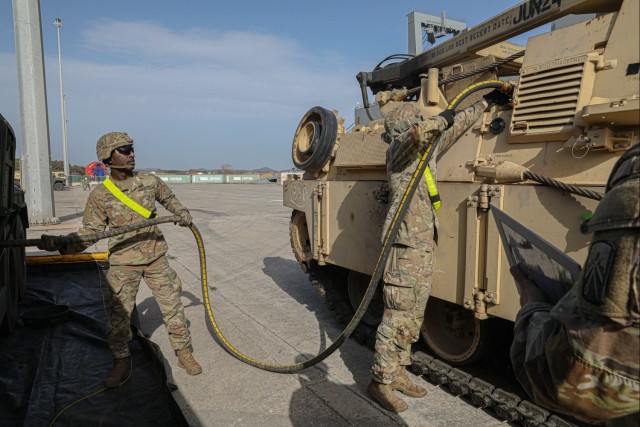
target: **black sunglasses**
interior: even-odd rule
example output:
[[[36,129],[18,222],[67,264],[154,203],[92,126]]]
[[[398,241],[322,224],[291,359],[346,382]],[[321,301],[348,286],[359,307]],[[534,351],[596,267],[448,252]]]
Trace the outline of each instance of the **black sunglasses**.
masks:
[[[128,155],[134,152],[134,150],[133,146],[129,145],[130,146],[124,146],[116,148],[116,152],[117,150],[120,154],[127,155]]]

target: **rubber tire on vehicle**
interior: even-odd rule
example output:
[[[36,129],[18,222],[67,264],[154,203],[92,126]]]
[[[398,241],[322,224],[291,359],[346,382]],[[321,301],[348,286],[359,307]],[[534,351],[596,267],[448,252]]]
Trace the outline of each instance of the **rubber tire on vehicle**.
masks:
[[[459,366],[473,363],[487,354],[492,342],[489,335],[491,320],[480,320],[474,317],[474,313],[459,305],[432,297],[428,300],[423,324],[421,328],[421,334],[429,349],[440,359],[450,364]]]
[[[347,278],[347,290],[349,301],[354,312],[357,310],[367,290],[371,277],[365,274],[349,270]],[[376,328],[381,323],[384,312],[384,303],[382,297],[382,283],[379,283],[375,293],[361,320],[361,322],[372,328]]]
[[[306,217],[304,212],[293,209],[289,229],[291,246],[295,257],[304,272],[308,273],[311,268],[315,263],[308,232]]]
[[[298,125],[294,135],[292,150],[292,159],[295,166],[302,170],[313,173],[320,171],[330,158],[336,142],[338,126],[336,116],[333,112],[321,107],[317,106],[310,109],[303,117]]]
[[[53,188],[55,191],[59,191],[63,190],[64,186],[65,185],[61,182],[55,182],[53,186]]]

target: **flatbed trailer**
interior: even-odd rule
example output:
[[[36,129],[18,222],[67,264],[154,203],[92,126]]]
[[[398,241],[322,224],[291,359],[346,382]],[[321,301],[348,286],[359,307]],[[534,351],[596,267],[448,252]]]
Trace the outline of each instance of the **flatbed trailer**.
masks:
[[[110,315],[110,298],[105,276],[108,265],[105,254],[95,253],[80,256],[35,256],[27,258],[27,289],[24,300],[19,305],[19,320],[11,335],[0,336],[0,411],[2,418],[0,424],[9,426],[86,425],[119,426],[123,425],[184,426],[188,425],[171,392],[173,386],[168,383],[162,353],[158,346],[145,337],[136,326],[132,325],[134,337],[131,344],[132,360],[132,376],[122,385],[114,389],[104,389],[103,382],[113,363],[107,344],[108,319]]]

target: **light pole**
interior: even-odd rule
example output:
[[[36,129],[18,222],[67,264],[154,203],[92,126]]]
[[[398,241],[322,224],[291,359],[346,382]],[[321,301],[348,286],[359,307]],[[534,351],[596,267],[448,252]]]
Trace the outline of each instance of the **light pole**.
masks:
[[[53,25],[57,28],[58,51],[59,73],[60,92],[61,108],[62,133],[63,145],[63,160],[64,172],[67,178],[67,186],[69,183],[69,167],[67,145],[67,125],[65,109],[65,99],[63,85],[62,60],[61,57],[60,28],[63,27],[63,22],[58,17],[53,21]]]

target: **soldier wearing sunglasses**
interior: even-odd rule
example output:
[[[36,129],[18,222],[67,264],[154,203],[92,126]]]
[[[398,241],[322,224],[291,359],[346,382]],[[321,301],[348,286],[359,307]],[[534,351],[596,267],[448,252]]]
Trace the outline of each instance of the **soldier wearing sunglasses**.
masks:
[[[108,341],[115,362],[103,385],[109,388],[117,387],[127,379],[131,371],[131,356],[128,343],[132,338],[130,323],[140,282],[143,277],[151,290],[160,308],[170,342],[178,357],[178,366],[185,369],[188,374],[197,375],[203,370],[191,353],[191,339],[180,297],[182,284],[175,271],[171,268],[165,255],[169,248],[158,226],[151,226],[113,237],[109,241],[109,268],[107,279],[111,291],[112,311]],[[97,158],[110,167],[110,176],[90,193],[84,213],[82,226],[78,234],[91,234],[143,221],[156,216],[156,201],[180,218],[180,226],[190,226],[192,221],[191,215],[162,180],[154,175],[140,175],[135,173],[135,155],[132,137],[123,132],[112,132],[102,136],[97,142]],[[65,253],[81,252],[89,247],[90,243],[69,244],[59,247],[44,236],[40,249]]]

